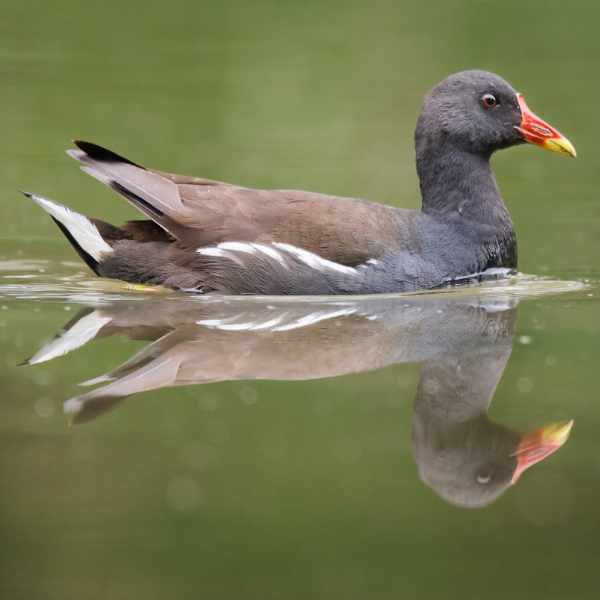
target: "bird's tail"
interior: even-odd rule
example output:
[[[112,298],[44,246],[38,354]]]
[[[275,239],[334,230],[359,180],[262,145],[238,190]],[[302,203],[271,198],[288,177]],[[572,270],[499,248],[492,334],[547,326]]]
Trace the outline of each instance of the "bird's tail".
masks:
[[[94,272],[98,275],[98,265],[101,260],[102,256],[113,252],[112,247],[104,240],[97,227],[91,219],[47,198],[33,193],[22,192],[31,199],[48,213],[81,257]]]

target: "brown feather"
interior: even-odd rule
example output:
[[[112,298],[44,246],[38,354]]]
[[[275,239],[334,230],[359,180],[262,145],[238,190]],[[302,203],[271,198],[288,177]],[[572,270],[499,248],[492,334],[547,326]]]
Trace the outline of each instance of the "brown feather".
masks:
[[[94,144],[76,142],[81,150],[68,151],[71,156],[84,164],[84,170],[124,196],[135,206],[177,239],[177,245],[183,248],[195,248],[227,241],[282,242],[304,248],[332,261],[351,266],[382,255],[385,251],[397,247],[401,238],[391,207],[362,200],[294,190],[265,190],[246,188],[222,182],[146,169]]]
[[[102,220],[94,218],[90,218],[98,230],[102,238],[111,245],[116,241],[127,240],[131,240],[137,242],[172,242],[176,240],[168,234],[168,233],[153,221],[147,220],[138,220],[128,221],[120,227],[115,226]]]
[[[138,242],[171,242],[176,241],[167,232],[153,221],[147,220],[136,220],[132,221],[128,221],[120,228],[128,234],[128,238]]]

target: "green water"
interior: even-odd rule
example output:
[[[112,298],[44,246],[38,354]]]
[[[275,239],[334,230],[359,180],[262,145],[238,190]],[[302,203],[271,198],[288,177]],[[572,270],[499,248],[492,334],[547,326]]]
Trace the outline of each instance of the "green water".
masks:
[[[598,596],[600,465],[596,435],[600,427],[596,373],[600,351],[599,253],[600,221],[597,105],[600,9],[592,2],[378,2],[103,2],[4,0],[0,22],[0,69],[2,118],[0,232],[0,479],[0,597],[13,599],[246,598],[590,599]],[[572,139],[580,157],[575,161],[527,146],[499,154],[493,165],[518,230],[521,272],[537,275],[471,289],[407,298],[213,302],[95,280],[84,268],[48,217],[15,191],[22,188],[46,194],[82,212],[117,222],[135,216],[131,208],[79,170],[64,153],[72,138],[91,139],[149,166],[255,186],[296,188],[365,197],[407,207],[419,206],[411,136],[423,93],[448,73],[473,66],[498,71],[525,94],[530,107]],[[574,419],[570,440],[511,484],[511,449],[526,431]],[[93,388],[77,385],[113,372]]]

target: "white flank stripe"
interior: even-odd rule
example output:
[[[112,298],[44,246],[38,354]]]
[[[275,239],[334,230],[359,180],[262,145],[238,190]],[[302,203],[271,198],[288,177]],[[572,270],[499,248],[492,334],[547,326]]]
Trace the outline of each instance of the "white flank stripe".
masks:
[[[208,247],[204,248],[200,248],[195,251],[198,253],[207,256],[221,257],[224,258],[227,256],[226,252],[215,247]]]
[[[271,246],[264,244],[240,242],[225,242],[219,244],[217,248],[225,250],[234,251],[251,254],[256,254],[257,252],[261,252],[280,263],[284,267],[288,266],[280,252]]]
[[[65,226],[81,247],[91,256],[97,261],[100,261],[102,253],[112,253],[113,249],[104,241],[95,225],[86,217],[46,198],[40,196],[35,194],[31,194],[31,198],[41,207],[52,216]]]
[[[264,244],[240,242],[224,242],[216,246],[220,249],[241,252],[251,254],[256,254],[257,252],[261,252],[280,263],[283,267],[288,267],[282,255],[272,246]]]
[[[223,242],[225,243],[220,243],[217,247],[224,250],[228,250],[246,253],[252,254],[256,253],[252,243],[238,242]]]
[[[321,271],[333,271],[349,275],[359,275],[356,269],[323,258],[314,253],[289,244],[276,242],[272,244],[265,244],[245,242],[223,242],[216,246],[199,248],[195,251],[203,255],[224,258],[234,261],[243,266],[242,262],[234,253],[256,254],[261,253],[276,261],[285,268],[290,269],[290,266],[286,260],[286,255],[295,257],[313,269]]]
[[[329,270],[333,270],[342,273],[352,275],[358,275],[356,269],[349,267],[340,264],[323,258],[311,252],[295,246],[283,243],[276,243],[273,244],[280,249],[285,251],[295,256],[300,260],[312,268],[322,271]]]
[[[284,259],[280,252],[271,246],[266,245],[262,244],[253,244],[256,249],[277,261],[283,266],[289,269],[289,266]]]
[[[42,363],[66,354],[84,345],[89,341],[94,338],[103,326],[113,319],[104,316],[98,311],[94,311],[79,320],[66,332],[46,345],[33,356],[29,359],[28,364],[32,365]]]
[[[206,256],[210,256],[222,258],[230,260],[236,263],[241,266],[244,266],[244,263],[236,256],[231,252],[221,249],[218,247],[209,247],[205,248],[200,248],[195,251],[202,255]]]

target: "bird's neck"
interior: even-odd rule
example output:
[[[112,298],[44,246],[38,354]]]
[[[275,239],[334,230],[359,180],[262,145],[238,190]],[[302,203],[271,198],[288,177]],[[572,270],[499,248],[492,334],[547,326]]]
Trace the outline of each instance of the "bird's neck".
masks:
[[[417,148],[417,170],[419,177],[422,196],[422,212],[438,216],[448,215],[458,212],[466,216],[470,213],[493,212],[495,208],[501,207],[506,211],[490,165],[490,157],[468,153],[453,147],[443,141],[437,144],[429,144]]]
[[[442,142],[434,144],[417,144],[417,170],[419,177],[422,196],[422,212],[448,225],[476,244],[483,247],[498,248],[501,250],[492,250],[492,254],[497,254],[488,266],[516,267],[516,240],[511,218],[502,198],[490,165],[490,156],[471,154]]]

